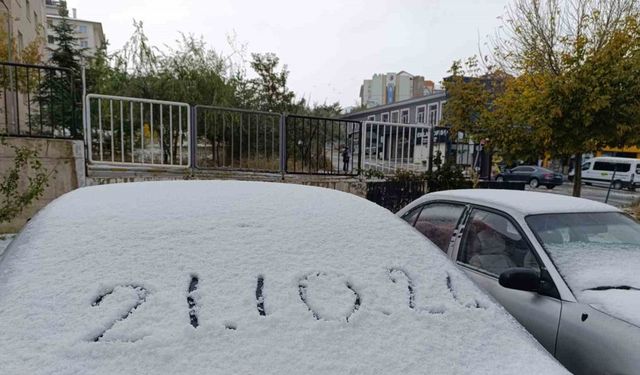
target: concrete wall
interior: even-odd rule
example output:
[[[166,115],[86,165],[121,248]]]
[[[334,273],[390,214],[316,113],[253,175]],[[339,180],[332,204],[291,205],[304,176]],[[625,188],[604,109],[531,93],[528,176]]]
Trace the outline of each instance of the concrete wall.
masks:
[[[159,168],[145,168],[137,169],[133,167],[124,168],[120,167],[92,165],[85,169],[84,147],[82,141],[29,138],[6,138],[7,144],[38,150],[41,161],[46,169],[50,171],[55,170],[42,197],[9,223],[0,223],[0,233],[15,233],[40,209],[56,198],[79,187],[91,185],[148,181],[197,179],[204,180],[236,180],[259,181],[308,185],[333,189],[354,194],[362,197],[366,197],[367,188],[366,183],[356,178],[335,176],[289,175],[283,177],[279,174],[226,171],[182,170]],[[0,176],[13,165],[14,153],[11,147],[0,145]],[[89,175],[84,174],[87,169]]]
[[[15,233],[42,207],[61,195],[85,184],[85,165],[83,145],[82,141],[77,141],[53,139],[23,138],[6,138],[7,144],[38,150],[41,162],[48,171],[56,171],[49,179],[49,184],[41,198],[26,209],[16,218],[8,223],[0,223],[0,233]],[[13,165],[14,153],[13,148],[0,144],[0,173],[2,174]]]
[[[201,180],[231,180],[256,181],[299,184],[322,187],[346,192],[365,197],[367,188],[366,183],[356,178],[335,176],[291,175],[285,175],[284,179],[280,174],[233,171],[182,170],[157,168],[142,168],[137,170],[133,168],[122,168],[90,166],[88,170],[89,175],[86,180],[86,185],[92,185],[149,181],[184,180],[192,179]]]

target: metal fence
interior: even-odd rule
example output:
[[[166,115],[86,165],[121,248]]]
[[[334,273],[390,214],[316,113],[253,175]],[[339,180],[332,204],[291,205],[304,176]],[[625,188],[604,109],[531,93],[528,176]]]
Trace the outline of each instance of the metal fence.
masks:
[[[75,93],[76,85],[75,78],[70,70],[61,68],[46,66],[0,62],[0,84],[3,88],[0,92],[0,134],[14,136],[48,137],[55,138],[82,138],[81,111],[81,105],[77,102]]]
[[[253,111],[207,106],[194,106],[195,135],[195,167],[203,169],[221,169],[244,170],[271,172],[279,172],[281,168],[280,150],[281,146],[281,115],[277,113]]]
[[[285,122],[285,133],[286,141],[284,145],[286,157],[285,169],[286,173],[301,174],[346,175],[358,175],[362,167],[360,147],[360,136],[362,129],[362,123],[358,121],[294,115],[287,115]]]
[[[100,163],[151,166],[191,167],[191,131],[190,106],[185,103],[91,94],[86,96],[86,122],[87,126],[86,137],[89,161],[95,164]]]
[[[366,121],[363,125],[363,135],[361,145],[363,151],[363,169],[368,170],[376,170],[387,174],[393,173],[397,170],[419,170],[424,171],[427,167],[430,159],[429,140],[429,126],[421,124],[404,124],[370,121]]]

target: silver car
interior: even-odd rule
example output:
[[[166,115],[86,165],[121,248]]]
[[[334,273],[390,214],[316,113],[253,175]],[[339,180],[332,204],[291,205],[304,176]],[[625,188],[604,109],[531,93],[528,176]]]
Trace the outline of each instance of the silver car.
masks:
[[[640,224],[619,210],[608,205],[584,199],[533,192],[496,190],[457,190],[427,194],[401,210],[398,215],[431,240],[477,283],[507,309],[551,353],[572,372],[579,374],[640,374]]]

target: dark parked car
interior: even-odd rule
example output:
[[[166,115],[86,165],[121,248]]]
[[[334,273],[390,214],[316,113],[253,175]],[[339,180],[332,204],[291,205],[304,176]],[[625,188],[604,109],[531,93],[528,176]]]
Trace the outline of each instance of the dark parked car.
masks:
[[[531,188],[536,188],[541,185],[543,185],[550,189],[563,183],[563,175],[552,171],[548,169],[536,166],[519,166],[512,169],[506,169],[497,175],[496,181],[519,182],[529,184]]]

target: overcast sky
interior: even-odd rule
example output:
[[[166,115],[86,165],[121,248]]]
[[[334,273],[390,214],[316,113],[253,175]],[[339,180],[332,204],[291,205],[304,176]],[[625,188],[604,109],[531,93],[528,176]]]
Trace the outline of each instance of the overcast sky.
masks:
[[[501,24],[497,17],[503,14],[509,0],[267,0],[111,0],[107,1],[85,0],[68,0],[68,8],[77,8],[78,18],[101,21],[112,51],[121,48],[133,31],[132,20],[143,20],[148,38],[155,45],[172,44],[180,31],[202,36],[213,49],[228,53],[227,35],[235,33],[239,42],[246,43],[249,52],[275,52],[291,71],[289,85],[297,94],[317,103],[338,101],[344,106],[354,105],[358,99],[361,82],[375,73],[397,72],[404,70],[439,83],[455,59],[465,58],[477,53],[478,45]]]

